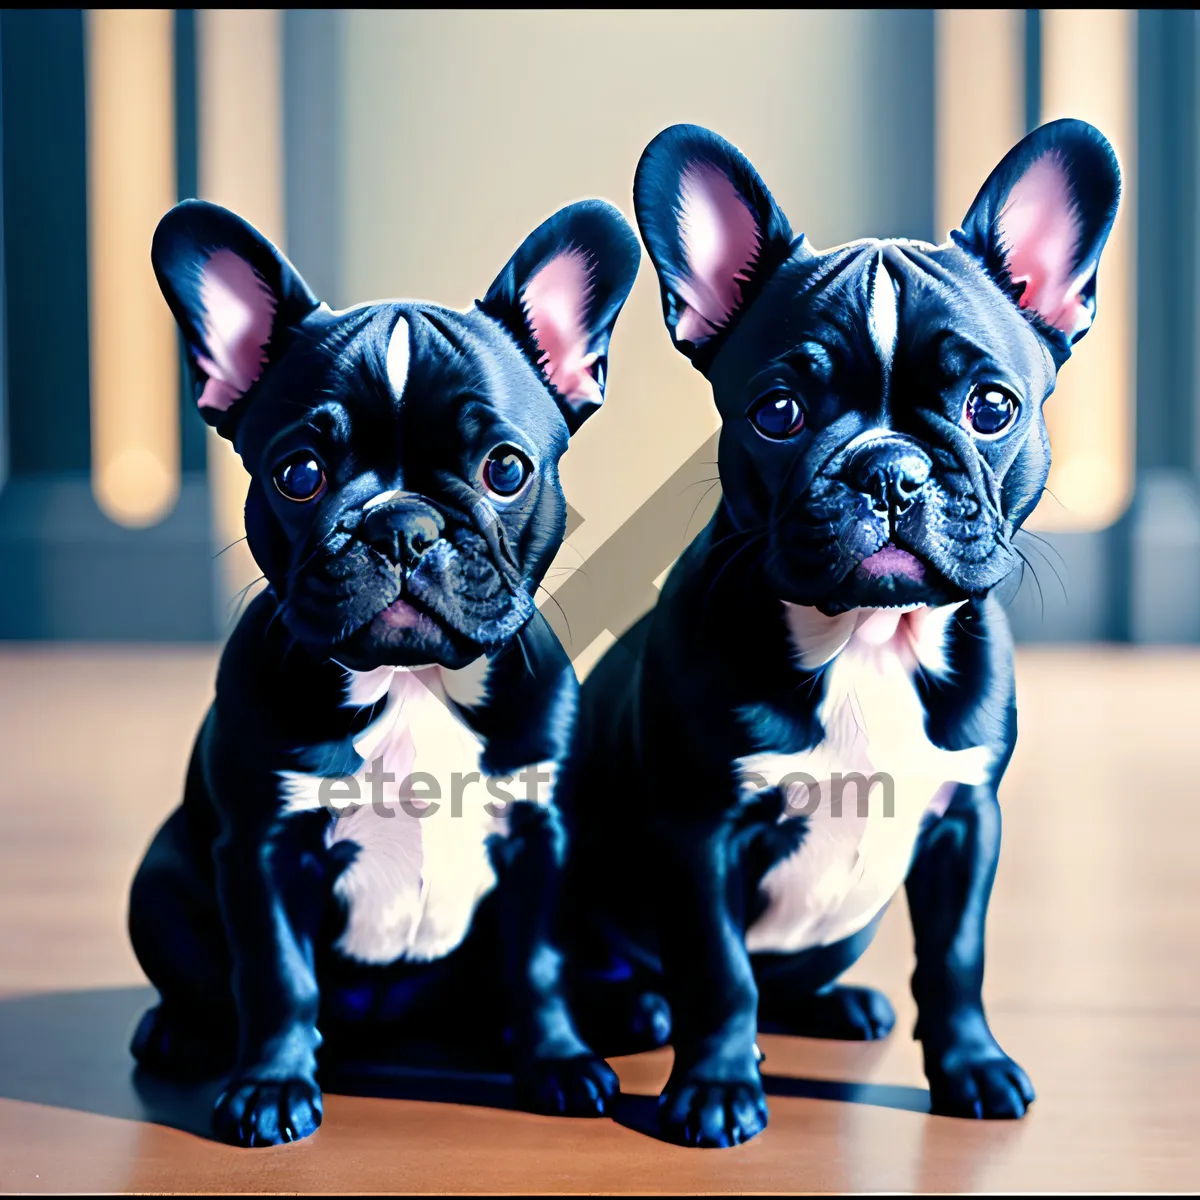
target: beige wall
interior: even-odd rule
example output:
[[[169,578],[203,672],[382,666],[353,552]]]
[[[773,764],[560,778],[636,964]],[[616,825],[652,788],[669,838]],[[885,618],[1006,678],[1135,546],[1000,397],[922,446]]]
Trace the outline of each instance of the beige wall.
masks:
[[[405,295],[465,306],[481,294],[527,232],[562,204],[589,196],[605,196],[632,218],[631,181],[641,150],[658,131],[679,120],[708,125],[736,143],[755,164],[794,224],[820,246],[871,234],[870,215],[880,209],[871,192],[886,184],[873,169],[869,135],[872,55],[864,51],[876,14],[864,12],[621,12],[464,13],[349,12],[345,43],[344,177],[345,219],[342,294],[346,302]],[[570,565],[588,554],[717,429],[718,422],[705,381],[669,344],[650,260],[643,258],[642,271],[615,335],[610,357],[611,383],[605,408],[584,427],[562,465],[568,500],[586,519],[559,560]]]

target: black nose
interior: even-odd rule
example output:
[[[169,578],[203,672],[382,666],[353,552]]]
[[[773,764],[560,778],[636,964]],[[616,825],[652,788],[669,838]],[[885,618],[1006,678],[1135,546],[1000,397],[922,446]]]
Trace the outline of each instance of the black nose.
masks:
[[[919,492],[929,479],[931,460],[914,442],[901,437],[885,437],[865,444],[852,452],[846,471],[847,477],[852,486],[871,498],[873,507],[879,515],[899,516],[911,508]]]
[[[420,498],[406,493],[398,493],[387,500],[373,505],[366,510],[362,527],[362,538],[366,543],[393,562],[406,568],[412,566],[433,543],[437,541],[444,527],[444,522],[437,510]]]

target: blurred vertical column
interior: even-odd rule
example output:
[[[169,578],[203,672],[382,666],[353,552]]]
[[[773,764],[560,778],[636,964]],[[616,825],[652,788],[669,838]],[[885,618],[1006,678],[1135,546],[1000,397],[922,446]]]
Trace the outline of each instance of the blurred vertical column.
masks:
[[[317,296],[336,310],[351,301],[343,292],[342,273],[344,251],[343,212],[344,143],[343,120],[346,92],[343,76],[346,13],[340,10],[290,9],[283,13],[283,135],[286,225],[289,255]]]
[[[1139,209],[1137,224],[1139,320],[1138,334],[1137,491],[1123,544],[1128,570],[1126,637],[1136,642],[1173,643],[1200,641],[1200,424],[1197,414],[1200,381],[1197,377],[1197,234],[1200,218],[1197,202],[1198,126],[1196,107],[1197,13],[1190,10],[1147,10],[1138,12],[1136,46],[1139,73],[1137,122]]]
[[[10,479],[87,473],[90,464],[88,396],[86,236],[86,136],[83,19],[79,11],[4,10],[0,15],[0,84],[2,88],[7,412],[7,442]]]
[[[174,109],[174,13],[170,10],[95,10],[84,14],[87,39],[89,318],[90,322],[92,485],[99,506],[114,522],[134,528],[160,521],[175,503],[180,486],[177,333],[152,271],[148,250],[156,223],[175,201],[176,183]]]
[[[204,476],[180,474],[175,338],[149,269],[148,252],[153,223],[174,198],[173,46],[171,13],[97,13],[99,26],[80,10],[7,9],[0,12],[0,118],[2,122],[6,435],[9,473],[0,494],[0,639],[207,640],[213,636],[211,538]]]
[[[1038,110],[1030,114],[1038,124],[1063,117],[1078,117],[1100,128],[1115,149],[1122,171],[1122,203],[1098,270],[1096,327],[1077,345],[1045,409],[1054,460],[1045,496],[1029,522],[1025,549],[1041,577],[1039,603],[1045,612],[1035,633],[1045,640],[1127,640],[1134,570],[1129,561],[1126,535],[1135,488],[1137,434],[1140,290],[1137,264],[1140,220],[1138,13],[1132,10],[1041,10],[1030,32],[1037,31]]]
[[[1133,492],[1138,282],[1135,263],[1138,227],[1137,66],[1137,13],[1130,10],[1043,10],[1041,16],[1041,122],[1070,116],[1091,122],[1110,140],[1121,164],[1123,183],[1121,207],[1098,270],[1096,329],[1077,345],[1045,411],[1055,460],[1049,485],[1056,503],[1042,504],[1032,525],[1040,529],[1103,529],[1113,524],[1127,509]]]
[[[198,180],[199,195],[237,212],[279,247],[285,249],[281,44],[283,14],[278,10],[211,10],[196,11]],[[215,538],[219,553],[217,579],[219,612],[227,624],[241,607],[234,600],[252,590],[260,574],[245,542],[244,507],[249,478],[229,443],[209,431],[208,450]]]

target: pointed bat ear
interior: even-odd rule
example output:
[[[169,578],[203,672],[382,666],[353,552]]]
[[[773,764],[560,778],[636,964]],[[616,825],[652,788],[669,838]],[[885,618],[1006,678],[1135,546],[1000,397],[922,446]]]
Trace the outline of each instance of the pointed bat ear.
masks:
[[[287,331],[319,306],[315,297],[285,257],[252,226],[228,210],[203,201],[188,200],[171,209],[159,223],[153,239],[151,257],[157,280],[187,344],[197,386],[197,406],[208,424],[222,425],[285,347]]]
[[[753,166],[735,147],[704,127],[678,124],[659,134],[644,151],[635,176],[634,203],[642,238],[659,275],[666,323],[677,348],[702,367],[772,272],[788,258],[793,246],[792,228]]]
[[[553,215],[526,238],[478,304],[480,310],[503,323],[538,370],[562,412],[571,434],[602,404],[607,378],[607,353],[614,325],[636,277],[641,252],[635,234],[618,210],[605,201],[592,200],[571,204]]]
[[[961,226],[950,235],[960,247],[977,258],[1061,356],[1090,328],[1096,308],[1096,270],[1116,215],[1120,192],[1120,171],[1113,148],[1098,130],[1083,121],[1064,119],[1048,123],[1026,136],[998,165],[980,191]]]

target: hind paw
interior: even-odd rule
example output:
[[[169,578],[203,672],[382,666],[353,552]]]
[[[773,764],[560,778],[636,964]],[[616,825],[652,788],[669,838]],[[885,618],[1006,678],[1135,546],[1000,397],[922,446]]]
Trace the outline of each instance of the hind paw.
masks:
[[[620,987],[596,989],[577,999],[575,1014],[580,1031],[588,1044],[611,1056],[639,1053],[666,1045],[670,1040],[672,1028],[671,1010],[665,998],[656,992],[641,988]]]
[[[182,1078],[206,1079],[215,1078],[225,1073],[232,1063],[234,1047],[232,1036],[224,1036],[187,1018],[175,1015],[161,1003],[143,1013],[131,1041],[131,1053],[141,1067],[153,1073]]]
[[[798,1036],[857,1041],[879,1040],[887,1036],[895,1025],[895,1013],[886,996],[872,988],[840,985],[821,992],[794,999],[778,1012],[776,1019],[759,1023],[765,1028]]]

